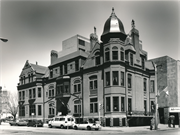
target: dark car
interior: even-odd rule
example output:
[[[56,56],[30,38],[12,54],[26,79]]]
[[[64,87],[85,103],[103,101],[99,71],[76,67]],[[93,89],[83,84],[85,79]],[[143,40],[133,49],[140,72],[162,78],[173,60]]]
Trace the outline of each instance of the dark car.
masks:
[[[43,122],[40,120],[29,120],[27,124],[27,126],[39,127],[43,127]]]

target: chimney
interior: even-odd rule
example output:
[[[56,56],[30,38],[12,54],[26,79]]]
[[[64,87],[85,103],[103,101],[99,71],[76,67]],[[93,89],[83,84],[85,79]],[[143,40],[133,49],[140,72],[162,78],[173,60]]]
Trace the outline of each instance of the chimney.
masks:
[[[58,52],[54,50],[51,50],[51,64],[55,62],[54,61],[58,58]]]
[[[36,60],[36,65],[38,65],[38,62]]]

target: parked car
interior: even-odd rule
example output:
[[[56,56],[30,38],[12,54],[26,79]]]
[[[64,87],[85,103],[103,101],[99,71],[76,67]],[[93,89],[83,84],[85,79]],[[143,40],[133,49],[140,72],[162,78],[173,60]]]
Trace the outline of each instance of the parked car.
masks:
[[[73,126],[75,123],[75,118],[69,115],[65,116],[58,116],[53,118],[49,121],[48,125],[50,128],[55,127],[59,127],[63,129],[64,128],[68,128],[66,127],[71,128],[73,128]]]
[[[28,121],[26,120],[19,120],[18,122],[17,120],[17,125],[20,126],[27,126]]]
[[[17,120],[15,121],[9,121],[10,126],[16,126],[17,124]]]
[[[43,122],[40,120],[28,120],[27,126],[30,127],[28,126],[39,127],[43,127]]]
[[[74,124],[74,128],[75,130],[79,129],[83,129],[92,130],[92,129],[96,130],[100,130],[101,129],[101,125],[100,124],[92,123],[88,121],[82,121],[84,122],[76,123]]]

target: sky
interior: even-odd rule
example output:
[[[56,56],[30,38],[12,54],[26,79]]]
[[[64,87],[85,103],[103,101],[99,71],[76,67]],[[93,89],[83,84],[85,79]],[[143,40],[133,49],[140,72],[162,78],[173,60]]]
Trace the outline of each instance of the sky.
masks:
[[[27,59],[31,63],[35,64],[37,60],[39,65],[46,66],[50,66],[50,54],[51,50],[61,51],[62,41],[67,39],[77,34],[81,35],[87,38],[94,30],[94,25],[96,28],[96,32],[100,40],[101,35],[103,31],[104,24],[111,14],[113,6],[116,15],[123,23],[126,34],[130,33],[132,18],[135,22],[135,26],[139,31],[140,39],[142,43],[143,50],[148,51],[148,59],[151,59],[163,56],[169,56],[176,60],[180,60],[180,1],[176,0],[166,1],[103,1],[69,1],[51,0],[47,1],[43,0],[0,0],[0,37],[7,38],[8,42],[0,42],[0,86],[9,91],[17,91],[17,85],[19,82],[19,76]]]

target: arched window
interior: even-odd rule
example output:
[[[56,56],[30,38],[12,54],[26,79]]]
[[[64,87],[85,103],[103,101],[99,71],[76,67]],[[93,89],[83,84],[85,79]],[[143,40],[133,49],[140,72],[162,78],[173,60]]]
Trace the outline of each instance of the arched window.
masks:
[[[121,46],[120,53],[121,61],[124,61],[124,50]]]
[[[101,53],[97,52],[95,54],[95,65],[99,65],[100,63],[100,54]]]
[[[98,87],[97,79],[97,75],[94,75],[89,77],[89,82],[90,90],[96,90]]]
[[[115,45],[112,49],[112,59],[114,60],[118,60],[118,49]]]
[[[79,79],[77,80],[75,80],[74,83],[74,93],[78,93],[81,92],[81,83]]]
[[[55,96],[54,85],[50,85],[49,88],[49,97],[51,97]]]
[[[109,50],[110,52],[109,48],[106,48],[105,51],[105,61],[109,61],[110,59],[110,54]]]

